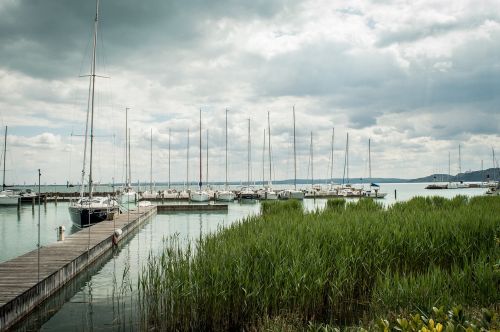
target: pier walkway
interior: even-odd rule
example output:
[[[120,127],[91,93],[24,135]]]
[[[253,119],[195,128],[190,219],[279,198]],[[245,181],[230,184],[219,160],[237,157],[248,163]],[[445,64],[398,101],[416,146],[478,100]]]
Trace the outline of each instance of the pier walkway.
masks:
[[[26,315],[39,304],[48,298],[69,281],[83,271],[104,253],[111,249],[113,245],[112,239],[115,228],[123,230],[119,240],[124,239],[134,229],[157,212],[157,207],[153,205],[118,215],[114,220],[102,222],[68,236],[62,241],[47,245],[41,248],[28,253],[0,264],[0,332],[7,329]],[[40,257],[40,262],[38,265],[38,257]]]

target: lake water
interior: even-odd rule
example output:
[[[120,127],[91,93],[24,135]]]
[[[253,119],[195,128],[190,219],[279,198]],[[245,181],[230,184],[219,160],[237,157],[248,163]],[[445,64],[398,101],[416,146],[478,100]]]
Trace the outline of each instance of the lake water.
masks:
[[[86,330],[138,330],[136,303],[138,275],[149,255],[156,255],[163,249],[164,239],[175,234],[183,241],[198,238],[250,215],[259,213],[260,204],[244,204],[232,203],[227,212],[159,214],[143,224],[132,236],[115,250],[106,255],[90,269],[71,282],[60,293],[35,311],[16,328],[23,329],[39,329],[49,331]],[[0,263],[37,248],[38,206],[24,205],[20,209],[0,207]],[[485,189],[425,190],[426,184],[382,184],[382,191],[389,193],[382,203],[389,204],[416,196],[432,196],[437,195],[450,198],[459,195],[475,196],[484,194]],[[79,230],[72,226],[68,213],[68,203],[59,202],[56,206],[53,202],[40,207],[41,237],[41,244],[45,245],[56,241],[56,226],[65,225],[67,235]],[[305,208],[309,210],[323,207],[326,203],[325,199],[307,200],[303,203]],[[397,193],[397,200],[394,194],[395,189]]]

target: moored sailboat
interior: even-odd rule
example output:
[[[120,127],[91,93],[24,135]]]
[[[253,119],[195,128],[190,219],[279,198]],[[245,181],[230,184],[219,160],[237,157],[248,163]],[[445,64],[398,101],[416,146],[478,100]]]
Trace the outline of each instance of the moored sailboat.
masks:
[[[190,200],[194,202],[208,202],[210,198],[208,193],[204,190],[202,190],[202,131],[201,112],[201,108],[200,111],[200,124],[199,151],[199,187],[197,191],[194,191],[190,193]]]
[[[21,196],[15,193],[11,190],[6,189],[7,187],[5,182],[6,166],[6,154],[7,138],[7,134],[8,128],[6,125],[5,130],[4,140],[3,163],[3,178],[2,191],[0,191],[0,205],[15,205],[19,204],[19,201]]]
[[[80,198],[75,202],[70,202],[69,211],[73,223],[80,227],[88,226],[108,219],[112,219],[115,213],[119,213],[118,203],[112,197],[93,197],[93,180],[92,175],[94,128],[93,129],[94,109],[94,102],[96,71],[96,57],[97,35],[99,12],[99,0],[96,0],[96,13],[94,23],[93,46],[90,81],[90,93],[87,110],[87,120],[85,134],[84,152]],[[87,144],[88,122],[90,114],[90,148],[89,167],[88,190],[88,197],[84,197],[84,184]]]
[[[235,200],[235,195],[232,191],[228,190],[228,136],[227,115],[228,111],[226,108],[225,117],[225,181],[224,190],[222,191],[218,191],[215,196],[217,201],[231,202]]]

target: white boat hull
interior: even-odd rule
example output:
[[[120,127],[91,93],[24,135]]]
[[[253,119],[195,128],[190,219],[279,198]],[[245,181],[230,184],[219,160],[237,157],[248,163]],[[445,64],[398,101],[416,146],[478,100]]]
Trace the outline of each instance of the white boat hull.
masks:
[[[0,195],[0,205],[17,205],[20,198],[20,196],[18,195]]]
[[[218,201],[231,202],[235,200],[235,195],[233,192],[229,191],[221,191],[223,192],[218,192],[216,195],[216,200]]]
[[[208,202],[209,200],[209,196],[207,192],[201,191],[195,191],[197,192],[192,192],[190,195],[190,200],[194,202]]]
[[[123,204],[131,202],[135,202],[136,200],[136,193],[134,192],[125,192],[127,193],[122,193],[119,198],[120,203]]]
[[[291,199],[303,200],[305,195],[304,196],[304,192],[297,190],[285,190],[281,192],[280,191],[279,198],[284,200]]]

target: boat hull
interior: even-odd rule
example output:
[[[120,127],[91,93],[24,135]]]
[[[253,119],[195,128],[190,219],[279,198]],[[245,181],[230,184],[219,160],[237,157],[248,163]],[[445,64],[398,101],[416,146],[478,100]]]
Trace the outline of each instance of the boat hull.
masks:
[[[18,202],[20,198],[20,196],[14,195],[12,196],[0,196],[0,205],[18,205]]]
[[[136,193],[134,192],[130,192],[132,193],[122,193],[120,196],[119,200],[121,204],[129,203],[135,203],[136,199]]]
[[[223,192],[221,192],[217,193],[216,200],[218,201],[231,202],[235,200],[235,196],[233,192],[227,191]]]
[[[72,222],[79,227],[87,227],[100,222],[107,220],[112,220],[114,217],[114,215],[119,213],[118,208],[92,208],[90,209],[86,207],[70,206],[69,211]]]
[[[207,202],[209,201],[209,197],[208,193],[204,192],[192,192],[190,196],[190,200],[193,202]]]

